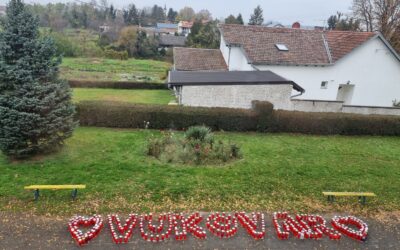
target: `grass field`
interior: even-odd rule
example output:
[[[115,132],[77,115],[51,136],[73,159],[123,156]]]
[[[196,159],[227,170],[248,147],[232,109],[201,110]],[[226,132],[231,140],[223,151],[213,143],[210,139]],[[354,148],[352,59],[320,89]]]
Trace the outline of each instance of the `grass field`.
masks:
[[[174,99],[171,91],[167,90],[134,90],[112,89],[83,88],[73,88],[73,102],[88,101],[94,101],[92,100],[101,101],[116,101],[133,103],[152,104],[167,104]]]
[[[400,211],[400,139],[392,137],[367,137],[311,136],[280,134],[235,133],[217,133],[217,137],[237,143],[242,147],[244,159],[225,166],[206,166],[198,167],[163,164],[146,156],[145,151],[146,139],[152,134],[159,135],[160,131],[122,130],[83,127],[77,130],[61,152],[47,157],[38,157],[33,161],[9,162],[5,157],[0,155],[0,210],[35,211],[39,213],[64,214],[104,212],[187,211],[192,210],[209,211],[260,210],[265,211],[284,210],[302,212],[343,212],[368,215],[384,211]],[[87,184],[87,189],[80,193],[76,202],[70,202],[69,191],[43,191],[39,202],[35,203],[31,192],[25,192],[22,187],[33,184]],[[371,191],[376,193],[379,197],[369,200],[365,208],[358,204],[355,198],[344,199],[340,198],[332,205],[327,203],[321,192],[330,191]]]
[[[167,71],[171,65],[165,62],[150,60],[131,59],[127,60],[118,60],[99,58],[64,58],[60,69],[61,71],[61,77],[68,80],[108,81],[125,81],[158,82],[165,82]]]

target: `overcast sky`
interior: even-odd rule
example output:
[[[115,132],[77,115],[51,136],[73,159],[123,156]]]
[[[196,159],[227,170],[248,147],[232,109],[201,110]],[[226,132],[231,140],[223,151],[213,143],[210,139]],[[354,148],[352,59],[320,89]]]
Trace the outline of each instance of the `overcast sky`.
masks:
[[[151,0],[108,0],[109,3],[113,3],[117,8],[122,8],[132,3],[141,8],[145,6],[151,6],[155,4],[163,6],[166,4],[168,8],[180,9],[186,6],[190,6],[196,10],[207,9],[212,13],[214,18],[218,18],[225,17],[231,14],[237,15],[238,13],[242,13],[246,23],[255,7],[260,4],[264,11],[264,19],[267,21],[273,21],[280,22],[284,24],[291,24],[296,21],[306,25],[323,25],[324,20],[337,11],[348,13],[353,0],[335,0],[331,1],[321,0],[237,0]],[[24,0],[28,3],[71,2],[74,0],[58,0],[54,1],[46,0]],[[1,5],[7,4],[8,0],[0,0]],[[81,0],[87,2],[91,0]]]

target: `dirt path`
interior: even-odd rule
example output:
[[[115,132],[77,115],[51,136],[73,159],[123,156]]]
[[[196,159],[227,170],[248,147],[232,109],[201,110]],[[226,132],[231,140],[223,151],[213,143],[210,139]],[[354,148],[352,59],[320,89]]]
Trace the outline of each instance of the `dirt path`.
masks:
[[[238,234],[232,238],[222,240],[212,236],[208,233],[208,238],[205,240],[198,240],[190,236],[186,242],[178,242],[174,240],[169,240],[162,243],[148,243],[139,238],[136,230],[130,243],[125,245],[113,245],[107,223],[99,236],[82,249],[379,249],[400,249],[400,224],[389,225],[370,219],[363,219],[369,224],[369,238],[364,244],[351,239],[344,237],[339,241],[332,241],[325,237],[320,240],[299,240],[292,237],[289,240],[283,241],[278,240],[272,226],[271,215],[266,215],[267,236],[264,240],[256,241],[249,237],[244,230],[240,227]],[[67,223],[69,218],[39,216],[4,213],[0,213],[0,249],[79,249],[71,237],[67,229]],[[327,220],[331,216],[326,216]]]

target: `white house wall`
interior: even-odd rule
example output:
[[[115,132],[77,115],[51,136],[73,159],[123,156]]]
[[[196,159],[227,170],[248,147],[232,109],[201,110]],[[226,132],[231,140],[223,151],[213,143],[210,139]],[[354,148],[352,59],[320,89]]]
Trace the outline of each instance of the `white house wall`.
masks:
[[[292,80],[301,86],[306,90],[305,94],[296,98],[301,99],[330,100],[336,100],[339,85],[349,83],[355,85],[353,97],[351,103],[345,104],[371,106],[392,106],[392,101],[396,99],[400,101],[400,63],[385,45],[378,37],[367,42],[335,63],[335,65],[322,67],[310,66],[256,66],[260,70],[270,70],[288,79]],[[235,47],[231,49],[230,70],[254,70],[247,62],[243,53],[240,48]],[[221,43],[221,48],[225,58],[229,49],[225,47],[225,43]],[[328,81],[328,87],[325,89],[321,89],[321,81]]]
[[[250,71],[254,70],[248,62],[248,61],[242,50],[242,48],[232,46],[231,48],[227,47],[223,37],[221,37],[220,49],[227,65],[228,65],[229,71]]]
[[[223,85],[191,86],[183,86],[181,92],[180,104],[187,106],[217,107],[240,108],[251,109],[253,100],[268,101],[274,104],[274,109],[291,109],[290,97],[292,88],[292,85],[286,84],[288,85],[249,85]]]

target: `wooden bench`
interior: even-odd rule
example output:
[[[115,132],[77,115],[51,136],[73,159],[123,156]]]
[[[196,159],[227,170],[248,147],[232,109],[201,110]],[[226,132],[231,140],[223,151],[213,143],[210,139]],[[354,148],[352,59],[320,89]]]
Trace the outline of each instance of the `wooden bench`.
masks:
[[[359,201],[364,205],[366,202],[366,197],[373,197],[377,196],[373,193],[369,192],[323,192],[323,195],[328,197],[328,201],[330,202],[334,202],[336,196],[342,196],[340,197],[347,196],[354,196],[359,197]]]
[[[77,196],[78,189],[85,189],[86,187],[86,185],[32,185],[30,186],[25,186],[24,189],[27,190],[34,190],[34,195],[35,201],[38,200],[39,196],[39,190],[63,190],[72,189],[72,199],[75,200]]]

